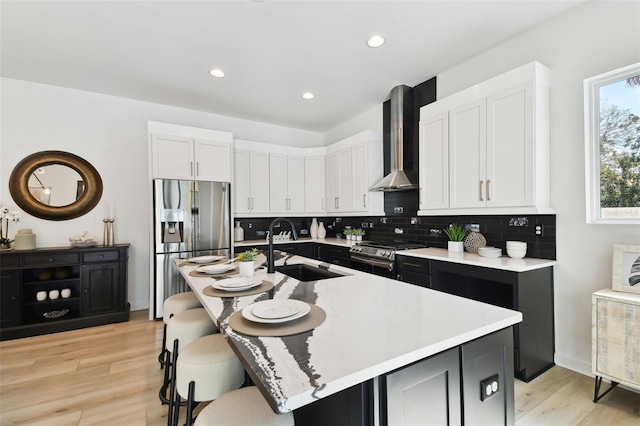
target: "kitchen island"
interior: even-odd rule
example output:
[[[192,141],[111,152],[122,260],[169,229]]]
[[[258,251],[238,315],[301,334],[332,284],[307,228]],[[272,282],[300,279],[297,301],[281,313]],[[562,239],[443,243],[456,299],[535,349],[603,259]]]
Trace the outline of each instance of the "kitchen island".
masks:
[[[185,264],[178,268],[241,360],[249,375],[276,413],[293,411],[363,383],[371,383],[372,391],[362,394],[371,401],[371,405],[365,404],[372,417],[362,422],[372,424],[387,424],[385,378],[391,377],[388,373],[455,349],[453,356],[457,364],[460,357],[461,381],[472,380],[467,386],[474,387],[466,392],[471,400],[480,402],[479,382],[471,370],[472,360],[464,360],[464,345],[506,330],[502,335],[511,336],[511,327],[522,320],[522,315],[518,312],[313,260],[278,252],[277,265],[303,263],[337,272],[341,277],[309,282],[301,282],[278,272],[268,275],[265,268],[257,270],[255,275],[275,284],[274,290],[251,296],[222,298],[205,295],[202,291],[214,281],[211,277],[196,277],[188,275],[198,265]],[[321,307],[326,313],[326,320],[318,327],[305,333],[284,337],[252,337],[238,333],[229,327],[229,316],[250,304],[271,298],[298,299]],[[502,402],[493,397],[493,402],[502,408],[503,424],[513,424],[513,369],[508,352],[513,350],[511,340],[486,350],[486,354],[495,353],[502,364],[498,369]],[[474,411],[468,406],[463,415],[474,415]],[[467,404],[467,394],[457,407]],[[474,354],[471,345],[466,353]]]

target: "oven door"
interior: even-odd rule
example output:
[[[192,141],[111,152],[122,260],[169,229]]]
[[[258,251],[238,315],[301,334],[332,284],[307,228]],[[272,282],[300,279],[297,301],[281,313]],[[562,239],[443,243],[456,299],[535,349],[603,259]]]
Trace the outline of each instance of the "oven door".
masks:
[[[394,278],[394,262],[386,260],[378,259],[357,255],[352,253],[351,256],[351,268],[361,271],[388,278]]]

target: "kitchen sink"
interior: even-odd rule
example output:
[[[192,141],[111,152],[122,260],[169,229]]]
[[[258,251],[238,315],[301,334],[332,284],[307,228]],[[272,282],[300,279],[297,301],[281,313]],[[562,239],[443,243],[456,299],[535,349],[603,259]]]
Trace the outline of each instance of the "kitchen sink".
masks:
[[[345,276],[341,274],[305,264],[290,264],[292,265],[275,266],[276,271],[295,279],[299,280],[301,282],[307,282],[339,277]]]

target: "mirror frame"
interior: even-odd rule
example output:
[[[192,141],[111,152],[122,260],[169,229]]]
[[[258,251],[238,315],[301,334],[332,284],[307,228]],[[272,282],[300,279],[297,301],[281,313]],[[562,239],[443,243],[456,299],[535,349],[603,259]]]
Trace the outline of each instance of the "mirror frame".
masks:
[[[11,174],[9,184],[9,189],[15,203],[27,213],[42,219],[61,221],[77,218],[91,211],[98,203],[101,198],[103,189],[102,179],[96,169],[89,162],[78,156],[64,151],[42,151],[28,156],[16,165]],[[38,168],[53,164],[62,165],[72,168],[79,174],[85,183],[85,189],[82,195],[74,203],[64,206],[48,206],[39,202],[30,193],[28,183],[30,177]]]

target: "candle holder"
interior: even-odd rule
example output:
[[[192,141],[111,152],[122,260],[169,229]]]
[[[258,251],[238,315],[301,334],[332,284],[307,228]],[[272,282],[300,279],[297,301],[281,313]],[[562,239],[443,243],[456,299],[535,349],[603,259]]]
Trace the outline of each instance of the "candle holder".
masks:
[[[113,246],[114,244],[114,225],[115,219],[103,219],[104,224],[103,245],[106,246]]]

